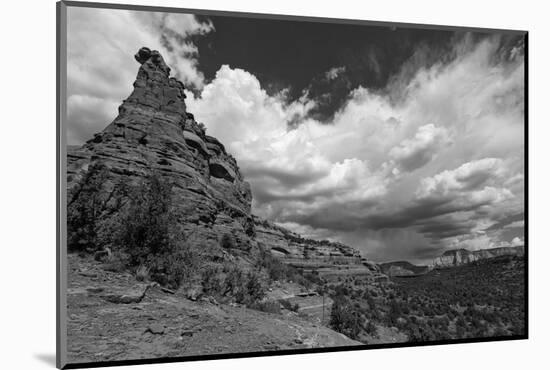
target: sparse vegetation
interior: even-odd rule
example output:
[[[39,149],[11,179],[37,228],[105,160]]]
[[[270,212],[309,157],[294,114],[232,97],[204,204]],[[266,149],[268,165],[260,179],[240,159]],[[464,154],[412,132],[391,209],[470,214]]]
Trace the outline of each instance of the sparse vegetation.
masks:
[[[290,310],[288,311],[298,312],[299,308],[299,305],[297,304],[293,304],[287,300],[285,299],[281,299],[279,302],[281,306],[285,309]]]
[[[351,337],[361,340],[361,333],[376,335],[376,325],[395,328],[406,335],[411,342],[421,342],[438,340],[518,335],[524,334],[524,290],[523,259],[515,257],[499,257],[457,267],[434,271],[422,276],[393,279],[393,284],[381,285],[376,288],[347,283],[330,286],[330,291],[335,303],[332,310],[330,327]]]
[[[268,276],[271,281],[291,281],[303,286],[306,289],[312,289],[316,285],[320,286],[324,284],[324,281],[316,275],[311,273],[303,273],[297,269],[282,262],[274,256],[268,251],[261,249],[257,260],[257,266],[267,272]]]
[[[271,301],[261,301],[255,302],[248,306],[250,308],[264,312],[279,314],[281,313],[280,304],[279,302],[269,300]]]
[[[239,266],[235,265],[226,264],[223,268],[217,265],[208,266],[202,269],[201,279],[201,283],[203,291],[206,295],[212,296],[221,301],[232,301],[249,306],[253,306],[265,297],[265,288],[262,284],[260,275],[253,271],[244,272]]]
[[[361,312],[359,305],[352,303],[346,296],[340,295],[335,297],[334,303],[332,307],[329,325],[335,330],[353,339],[358,339],[364,317]]]
[[[172,211],[171,186],[163,180],[161,176],[154,173],[135,186],[120,183],[110,184],[110,189],[106,181],[108,171],[104,166],[96,165],[90,169],[77,187],[73,191],[70,196],[68,211],[69,251],[91,252],[108,247],[113,250],[113,256],[105,263],[105,267],[113,271],[120,271],[126,268],[137,272],[140,279],[148,278],[168,287],[177,288],[183,279],[189,277],[196,269],[198,263],[196,254],[188,243]],[[121,198],[127,200],[126,204],[112,203],[112,198],[119,202]]]
[[[120,210],[115,223],[116,227],[111,233],[111,243],[115,248],[122,249],[128,256],[127,263],[129,267],[149,272],[147,274],[151,279],[171,288],[177,288],[184,278],[189,278],[194,273],[198,265],[196,253],[186,240],[185,236],[180,227],[172,210],[171,186],[163,180],[160,175],[154,173],[137,186],[130,189],[128,193],[129,204]]]
[[[101,217],[108,201],[103,191],[108,173],[106,167],[100,164],[94,164],[89,168],[84,177],[69,193],[67,199],[68,204],[67,209],[67,227],[68,231],[67,240],[69,251],[90,252],[100,249],[100,244],[98,239],[102,221]]]

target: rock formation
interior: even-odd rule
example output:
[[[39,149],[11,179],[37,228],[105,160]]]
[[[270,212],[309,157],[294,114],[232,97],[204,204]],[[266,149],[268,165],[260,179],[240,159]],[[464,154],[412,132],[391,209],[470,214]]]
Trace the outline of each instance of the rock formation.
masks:
[[[451,250],[444,252],[442,256],[435,258],[432,265],[436,268],[459,266],[479,260],[508,255],[515,256],[524,256],[524,246],[519,246],[517,247],[504,247],[471,251],[464,249]]]
[[[313,272],[328,280],[332,280],[349,276],[366,278],[370,280],[386,280],[387,278],[381,271],[378,265],[365,259],[359,252],[348,246],[341,243],[332,242],[325,240],[313,240],[304,238],[299,235],[265,220],[255,218],[256,239],[260,245],[269,249],[274,256],[278,257],[281,261],[306,273]]]
[[[120,178],[127,183],[136,183],[155,170],[173,184],[172,190],[178,216],[185,230],[204,242],[217,241],[220,235],[231,233],[242,248],[249,248],[254,231],[251,213],[251,194],[249,184],[244,181],[235,160],[218,140],[206,134],[202,125],[196,122],[192,114],[186,111],[184,87],[181,82],[169,76],[170,70],[158,52],[143,48],[134,56],[141,65],[132,92],[119,108],[119,113],[112,123],[81,147],[69,151],[67,160],[68,164],[67,179],[69,190],[81,180],[91,165],[100,163],[109,169],[109,178],[104,191],[109,191]]]
[[[418,266],[411,263],[407,261],[394,261],[396,262],[381,263],[380,266],[381,270],[386,274],[391,277],[397,276],[398,277],[423,275],[431,271],[431,266]]]
[[[154,171],[171,183],[173,202],[179,222],[184,228],[184,232],[200,245],[209,245],[219,249],[219,242],[223,235],[230,234],[235,247],[244,253],[264,247],[269,249],[286,263],[308,272],[317,271],[323,276],[336,276],[344,274],[364,275],[381,274],[377,266],[365,260],[353,249],[342,244],[303,239],[298,235],[252,216],[250,186],[243,178],[235,160],[216,138],[206,135],[203,125],[195,121],[194,116],[186,110],[184,84],[170,76],[170,70],[159,53],[144,47],[134,56],[140,66],[134,85],[134,90],[119,108],[119,115],[101,132],[96,134],[81,147],[68,148],[67,182],[69,191],[84,180],[89,169],[95,165],[100,164],[108,169],[108,175],[101,191],[107,200],[116,183],[136,184]]]

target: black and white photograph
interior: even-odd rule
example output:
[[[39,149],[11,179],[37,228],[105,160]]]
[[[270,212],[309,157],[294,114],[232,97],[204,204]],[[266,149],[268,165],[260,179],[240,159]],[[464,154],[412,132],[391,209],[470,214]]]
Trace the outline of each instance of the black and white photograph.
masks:
[[[61,282],[63,363],[73,366],[167,359],[187,359],[425,345],[527,338],[527,293],[526,134],[527,130],[526,79],[527,33],[519,30],[469,28],[199,11],[104,7],[68,2],[58,15],[65,47],[61,62],[65,66],[60,128],[61,184]]]

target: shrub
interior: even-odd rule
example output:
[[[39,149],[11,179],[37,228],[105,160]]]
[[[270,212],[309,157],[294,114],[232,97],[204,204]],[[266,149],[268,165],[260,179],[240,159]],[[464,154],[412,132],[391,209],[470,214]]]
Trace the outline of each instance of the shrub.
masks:
[[[245,276],[241,269],[236,266],[229,265],[224,266],[224,271],[226,274],[225,281],[225,285],[223,293],[224,297],[228,295],[241,297],[245,294],[244,290],[245,280]]]
[[[112,253],[112,254],[104,263],[102,267],[105,271],[118,272],[122,272],[126,270],[127,266],[127,257],[122,253],[117,251],[117,252]]]
[[[249,272],[246,274],[236,265],[225,265],[222,269],[216,266],[210,266],[203,268],[201,275],[201,282],[204,293],[218,298],[227,297],[232,297],[238,303],[244,304],[248,306],[258,302],[265,297],[265,289],[261,283],[259,275],[254,272]]]
[[[265,269],[267,271],[269,278],[273,281],[280,280],[296,280],[297,271],[291,267],[286,265],[276,258],[268,251],[261,249],[258,258],[258,266]]]
[[[111,243],[124,251],[127,255],[127,265],[136,269],[140,267],[148,270],[151,279],[161,284],[174,288],[178,288],[184,278],[189,278],[195,271],[199,263],[197,255],[186,239],[173,212],[171,204],[171,187],[158,174],[154,173],[138,186],[129,190],[129,204],[119,212],[117,219],[111,222],[117,224],[112,234]]]
[[[289,301],[284,299],[282,299],[278,301],[283,307],[285,309],[290,310],[288,311],[298,312],[299,308],[299,305],[297,304],[293,304]]]
[[[149,268],[144,265],[141,265],[137,268],[136,273],[136,279],[139,281],[145,281],[149,279]]]
[[[329,326],[335,330],[353,339],[358,339],[361,328],[360,324],[361,318],[360,320],[361,315],[359,311],[349,302],[347,298],[340,296],[335,298],[331,311]]]
[[[367,333],[368,334],[372,336],[376,336],[378,335],[377,331],[377,327],[372,320],[368,320],[364,327],[364,328]]]
[[[264,312],[272,313],[276,314],[280,314],[281,312],[280,306],[279,302],[275,301],[259,301],[253,303],[248,306],[249,308]]]
[[[202,288],[204,293],[213,296],[218,296],[222,294],[224,290],[223,281],[219,274],[219,269],[214,266],[208,266],[204,267],[201,273],[201,282]]]
[[[264,298],[265,294],[265,288],[263,287],[257,274],[253,272],[248,272],[246,279],[246,296],[243,302],[247,304],[247,305],[254,302],[258,301]]]
[[[220,246],[224,249],[234,249],[236,246],[236,244],[234,236],[230,234],[226,233],[224,233],[220,241]]]
[[[95,164],[90,167],[85,175],[71,191],[68,195],[67,216],[67,245],[69,251],[88,251],[92,252],[100,248],[98,241],[98,232],[101,220],[101,216],[105,207],[107,200],[104,195],[103,191],[108,174],[108,169],[103,165],[99,164]]]

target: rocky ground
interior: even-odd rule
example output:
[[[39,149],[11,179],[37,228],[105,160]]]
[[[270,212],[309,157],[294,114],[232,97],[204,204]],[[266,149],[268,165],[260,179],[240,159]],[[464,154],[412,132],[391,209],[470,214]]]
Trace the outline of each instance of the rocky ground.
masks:
[[[201,355],[266,351],[276,350],[360,345],[360,343],[320,325],[298,313],[285,310],[280,314],[266,313],[234,305],[224,305],[208,300],[190,301],[180,292],[171,293],[156,286],[147,289],[147,284],[136,280],[132,274],[105,271],[100,263],[88,258],[69,255],[68,320],[68,359],[71,363]],[[314,307],[318,304],[316,298],[308,298]]]

